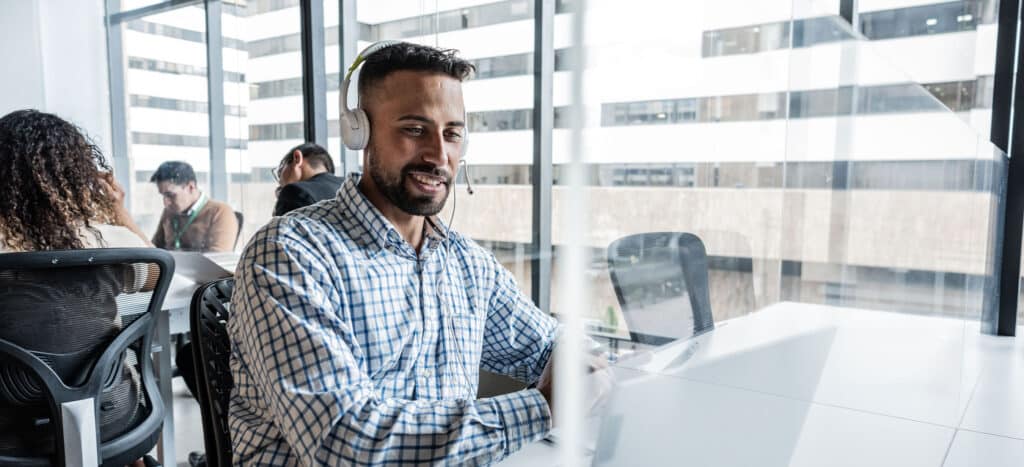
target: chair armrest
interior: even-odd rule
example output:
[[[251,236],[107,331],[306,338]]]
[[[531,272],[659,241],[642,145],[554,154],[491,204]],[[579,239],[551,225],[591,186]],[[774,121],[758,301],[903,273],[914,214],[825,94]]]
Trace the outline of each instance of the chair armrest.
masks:
[[[93,398],[79,400],[61,403],[61,421],[64,443],[64,460],[66,465],[73,465],[87,467],[97,467],[99,459],[97,436],[97,426],[95,402]]]

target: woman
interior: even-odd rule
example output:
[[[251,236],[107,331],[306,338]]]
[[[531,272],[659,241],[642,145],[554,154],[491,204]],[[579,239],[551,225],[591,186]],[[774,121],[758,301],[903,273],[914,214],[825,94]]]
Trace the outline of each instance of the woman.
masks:
[[[0,180],[5,181],[0,186],[0,249],[7,251],[31,251],[107,247],[140,247],[149,245],[148,239],[134,223],[123,204],[124,193],[112,176],[105,158],[99,151],[75,126],[55,115],[31,110],[19,110],[0,118]]]
[[[145,247],[151,245],[123,206],[123,191],[114,179],[103,155],[74,125],[54,115],[33,110],[20,110],[0,117],[0,217],[0,253],[114,247]],[[152,287],[156,278],[155,269],[142,265],[61,270],[60,276],[28,275],[0,279],[0,337],[33,351],[57,354],[86,361],[97,356],[95,350],[114,337],[122,326],[115,296]],[[53,426],[47,421],[49,409],[44,405],[0,399],[0,456],[48,456],[53,454]],[[105,441],[124,433],[146,413],[135,366],[126,365],[101,397],[100,438]],[[67,293],[65,284],[82,285],[73,293]],[[83,379],[84,375],[61,375],[66,378]],[[83,301],[82,290],[88,290],[89,298]]]

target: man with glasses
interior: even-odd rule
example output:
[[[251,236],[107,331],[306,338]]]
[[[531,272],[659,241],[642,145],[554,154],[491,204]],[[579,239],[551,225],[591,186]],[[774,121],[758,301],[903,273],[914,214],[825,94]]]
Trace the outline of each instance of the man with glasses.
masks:
[[[153,246],[164,249],[219,252],[232,251],[239,231],[238,219],[229,205],[212,199],[198,188],[195,172],[190,164],[180,161],[169,161],[161,164],[151,178],[151,182],[155,183],[163,199],[164,209],[157,230],[152,239]]]
[[[313,204],[321,200],[333,198],[344,181],[334,174],[334,164],[327,150],[315,143],[304,143],[293,148],[286,154],[273,174],[278,183],[277,198],[273,213],[274,216],[280,216],[295,209]]]

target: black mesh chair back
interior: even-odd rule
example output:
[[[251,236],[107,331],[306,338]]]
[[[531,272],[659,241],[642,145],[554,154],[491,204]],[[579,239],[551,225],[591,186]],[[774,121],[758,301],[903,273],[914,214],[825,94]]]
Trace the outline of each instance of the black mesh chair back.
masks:
[[[160,435],[165,409],[156,384],[150,355],[155,323],[174,271],[173,259],[166,251],[144,248],[70,250],[0,254],[0,466],[55,465],[125,465],[151,451]]]
[[[192,347],[198,394],[196,394],[201,410],[207,466],[231,466],[232,453],[227,421],[229,400],[233,384],[229,366],[230,346],[226,326],[229,315],[229,306],[234,284],[234,278],[226,278],[205,284],[196,290],[191,303],[190,316],[190,330],[193,342]]]
[[[714,328],[708,281],[708,261],[704,245],[698,237],[690,233],[657,232],[632,235],[618,239],[609,245],[607,251],[609,271],[613,286],[632,340],[641,344],[660,345],[679,339],[686,339]]]

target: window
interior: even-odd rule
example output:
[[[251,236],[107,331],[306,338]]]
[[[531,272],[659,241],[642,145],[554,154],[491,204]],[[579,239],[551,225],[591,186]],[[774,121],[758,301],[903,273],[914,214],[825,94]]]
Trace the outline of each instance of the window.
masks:
[[[128,153],[135,173],[130,181],[132,194],[130,209],[135,220],[144,232],[154,233],[163,208],[160,196],[148,177],[137,175],[152,174],[161,163],[170,160],[182,160],[191,164],[196,171],[200,187],[209,190],[210,172],[207,78],[204,11],[202,6],[192,6],[152,15],[122,24],[125,62],[124,90],[127,112]],[[243,86],[244,76],[235,69],[231,74],[225,73],[226,86]],[[227,109],[228,118],[237,120],[243,118],[244,106],[233,104]],[[246,145],[244,140],[229,138],[224,144],[242,152]]]
[[[235,86],[225,85],[225,103],[245,106],[246,118],[234,118],[226,111],[224,122],[228,142],[235,138],[246,143],[245,149],[235,149],[228,145],[223,164],[228,172],[229,199],[233,207],[244,215],[244,220],[239,249],[256,230],[270,219],[276,201],[275,192],[277,185],[271,174],[288,150],[304,141],[302,93],[302,67],[299,40],[300,18],[298,1],[291,0],[249,1],[238,8],[239,17],[226,13],[221,16],[223,35],[249,38],[240,52],[233,53],[225,40],[223,52],[224,68],[245,74],[246,83]],[[272,15],[275,21],[267,21],[265,15]]]
[[[132,107],[145,107],[172,110],[176,110],[185,112],[208,113],[208,106],[205,102],[156,97],[152,96],[136,95],[132,94],[130,98],[129,102]],[[245,109],[240,106],[226,106],[225,111],[227,115],[238,116],[245,116]]]
[[[992,24],[995,20],[996,2],[989,0],[965,0],[883,10],[862,12],[859,16],[860,32],[869,40],[882,40],[976,30],[979,24]],[[833,15],[823,17],[799,18],[789,21],[766,23],[703,31],[702,46],[702,56],[707,57],[757,53],[792,47],[799,48],[837,41],[854,39],[854,34],[835,20]]]
[[[644,64],[644,73],[630,76],[630,86],[604,86],[599,83],[621,82],[621,66],[594,66],[586,69],[585,188],[591,205],[584,242],[598,249],[627,234],[663,231],[691,232],[705,238],[709,256],[731,260],[712,261],[712,307],[718,320],[740,315],[781,299],[906,312],[973,317],[980,312],[988,233],[992,224],[984,207],[993,195],[992,173],[999,166],[968,121],[985,121],[991,98],[991,71],[974,70],[975,57],[995,52],[988,41],[946,57],[916,52],[958,71],[968,66],[977,76],[965,80],[961,71],[935,75],[925,83],[890,78],[918,72],[908,51],[897,61],[879,55],[888,47],[861,40],[832,12],[809,11],[806,18],[722,28],[728,6],[705,1],[702,11],[709,24],[695,38],[684,30],[670,36],[659,34],[659,18],[614,4],[594,3],[588,13],[588,30],[615,30],[617,35],[596,40],[585,51],[588,64],[614,63],[620,50],[634,51],[630,61]],[[607,274],[595,269],[591,283],[594,293],[593,320],[608,326],[607,307],[618,308]],[[908,26],[898,37],[976,30],[981,20],[964,21],[955,29],[934,28],[925,34],[906,24],[920,12],[908,7],[888,28]],[[639,9],[670,17],[674,7],[668,2],[647,1]],[[970,232],[953,246],[940,231]],[[971,218],[970,224],[950,224],[952,211]],[[910,73],[887,75],[892,63],[910,67]],[[716,267],[740,259],[751,269]],[[924,243],[942,244],[941,260]],[[838,69],[854,47],[858,58]],[[739,55],[776,51],[753,60]],[[893,37],[874,32],[870,39],[880,41]],[[628,15],[645,21],[617,22]],[[931,5],[929,11],[948,11]]]
[[[374,1],[356,1],[357,21],[361,26],[357,50],[361,50],[374,40],[395,39],[460,50],[462,55],[477,67],[475,77],[463,84],[471,144],[466,158],[470,168],[461,174],[442,217],[446,223],[451,218],[456,229],[491,249],[507,268],[515,274],[519,287],[530,294],[531,215],[532,116],[533,94],[533,2],[525,0],[504,0],[488,2],[470,2],[462,8],[434,10],[434,3],[427,6],[413,2],[402,9]],[[461,182],[467,174],[471,177],[475,194],[469,197]],[[328,101],[336,100],[337,93],[328,94]],[[328,54],[337,54],[336,49],[328,46]],[[331,147],[340,147],[340,141],[334,139]],[[338,70],[328,67],[328,74]],[[449,210],[455,206],[454,216]]]
[[[871,40],[887,39],[975,30],[980,22],[986,20],[990,23],[994,17],[983,15],[983,8],[987,2],[971,0],[967,1],[959,1],[880,11],[862,12],[860,19],[862,33]]]

